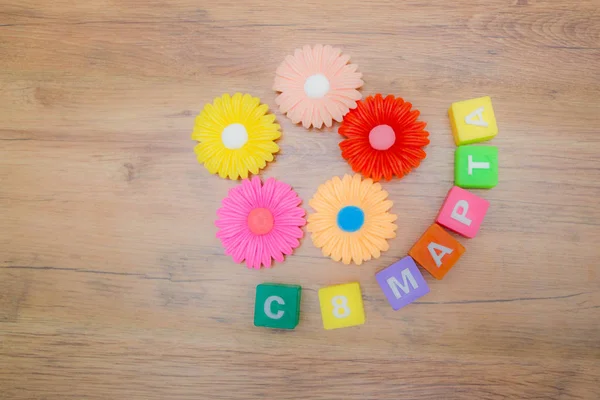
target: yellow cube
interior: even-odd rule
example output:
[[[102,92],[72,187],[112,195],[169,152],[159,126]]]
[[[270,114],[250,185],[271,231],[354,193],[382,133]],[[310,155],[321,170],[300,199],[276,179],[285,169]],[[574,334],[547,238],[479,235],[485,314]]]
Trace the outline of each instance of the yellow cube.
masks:
[[[490,97],[484,97],[478,98],[452,103],[449,112],[449,116],[456,145],[460,146],[462,145],[480,142],[492,139],[498,133],[498,129]]]
[[[319,289],[318,293],[319,297],[321,311],[324,328],[328,330],[347,327],[364,324],[365,320],[365,316],[361,292],[358,282],[350,283],[331,286]]]

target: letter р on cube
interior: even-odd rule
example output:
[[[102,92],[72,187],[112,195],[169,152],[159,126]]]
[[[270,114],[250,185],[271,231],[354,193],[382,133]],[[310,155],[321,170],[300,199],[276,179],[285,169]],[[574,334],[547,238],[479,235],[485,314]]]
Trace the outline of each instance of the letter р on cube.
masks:
[[[409,256],[407,256],[376,274],[376,279],[393,309],[397,310],[413,302],[417,299],[427,294],[430,290],[413,259]]]
[[[347,327],[364,324],[365,320],[365,316],[360,285],[356,282],[331,286],[320,288],[318,293],[324,329],[328,330]]]
[[[476,236],[484,219],[489,207],[489,202],[464,189],[454,186],[449,192],[436,219],[437,223],[459,234],[468,238],[472,238]]]
[[[449,115],[456,146],[480,142],[488,140],[494,137],[498,133],[498,129],[490,96],[478,98],[452,103],[449,111]]]
[[[408,253],[413,259],[437,279],[442,279],[450,269],[454,266],[466,249],[450,234],[434,222],[425,232]]]
[[[301,286],[297,285],[292,285],[269,283],[263,283],[256,286],[256,292],[254,316],[254,325],[258,327],[264,327],[282,329],[294,329],[297,325],[299,321],[301,296]]]
[[[459,146],[455,151],[455,184],[460,187],[465,188],[490,188],[495,187],[498,183],[498,149],[493,146],[481,146],[476,145],[472,146]]]

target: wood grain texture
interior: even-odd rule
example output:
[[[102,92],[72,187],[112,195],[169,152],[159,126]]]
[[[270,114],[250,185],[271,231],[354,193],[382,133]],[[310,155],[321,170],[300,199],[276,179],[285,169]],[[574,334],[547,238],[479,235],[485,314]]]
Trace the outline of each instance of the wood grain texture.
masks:
[[[594,0],[277,1],[133,0],[1,0],[0,15],[0,398],[7,399],[576,399],[600,399],[600,207],[600,1]],[[363,94],[392,93],[408,99],[421,111],[432,137],[426,162],[408,177],[385,184],[400,220],[398,235],[382,258],[359,267],[345,266],[324,258],[307,237],[295,254],[271,270],[249,271],[224,255],[212,222],[221,199],[237,183],[213,177],[195,161],[190,133],[201,106],[223,92],[248,91],[274,108],[273,73],[283,57],[304,43],[341,45],[364,74]],[[453,181],[453,144],[446,110],[453,101],[491,95],[501,133],[491,142],[500,149],[500,185],[479,193],[493,204],[478,238],[462,241],[468,251],[443,282],[427,278],[432,292],[417,303],[394,313],[375,282],[374,273],[403,256],[433,219]],[[308,132],[277,113],[282,128],[281,151],[264,173],[294,185],[306,205],[320,182],[351,171],[339,154],[337,129]],[[300,326],[290,333],[252,327],[254,285],[267,281],[301,284],[304,288]],[[368,317],[364,327],[323,331],[316,290],[328,284],[360,281]]]

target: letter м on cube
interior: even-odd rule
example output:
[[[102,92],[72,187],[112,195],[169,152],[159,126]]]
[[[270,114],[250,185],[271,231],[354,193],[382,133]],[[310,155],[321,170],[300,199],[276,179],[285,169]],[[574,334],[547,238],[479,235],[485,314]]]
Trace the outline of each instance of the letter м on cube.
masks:
[[[395,311],[413,302],[419,298],[427,294],[430,290],[426,282],[414,261],[410,256],[406,256],[390,266],[380,271],[376,275],[376,279],[391,306]]]

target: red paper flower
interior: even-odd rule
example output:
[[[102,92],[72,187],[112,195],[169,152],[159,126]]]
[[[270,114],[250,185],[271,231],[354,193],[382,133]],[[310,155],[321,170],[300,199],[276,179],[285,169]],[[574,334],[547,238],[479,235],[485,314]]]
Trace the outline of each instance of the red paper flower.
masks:
[[[339,129],[339,133],[347,138],[340,143],[342,155],[348,162],[354,171],[376,181],[381,179],[390,180],[395,175],[400,178],[407,174],[414,168],[418,167],[420,163],[426,156],[423,147],[429,144],[429,133],[424,130],[426,123],[416,120],[421,113],[417,110],[411,111],[412,104],[391,95],[383,98],[380,93],[358,102],[357,108],[349,112],[344,118]]]

